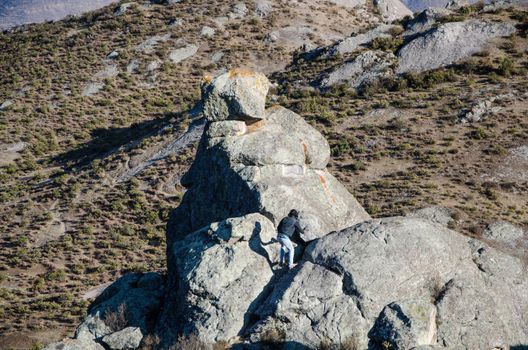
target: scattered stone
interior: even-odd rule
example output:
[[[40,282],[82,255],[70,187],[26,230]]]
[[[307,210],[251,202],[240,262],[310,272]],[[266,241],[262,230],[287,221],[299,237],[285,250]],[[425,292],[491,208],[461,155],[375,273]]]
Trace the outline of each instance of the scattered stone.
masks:
[[[262,17],[266,17],[270,16],[273,11],[273,5],[271,1],[267,0],[254,0],[255,6],[255,12],[257,16]]]
[[[494,12],[500,10],[507,9],[513,7],[517,4],[526,4],[526,0],[495,0],[488,4],[487,3],[481,11],[485,13],[490,12]]]
[[[436,307],[428,301],[417,300],[408,300],[400,302],[394,302],[385,306],[368,335],[371,340],[378,344],[380,348],[385,347],[397,350],[404,350],[424,345],[434,345],[436,342]]]
[[[368,44],[372,42],[375,38],[382,37],[392,37],[389,33],[391,29],[398,27],[396,26],[383,24],[364,33],[358,34],[344,39],[340,41],[336,44],[330,47],[324,55],[327,58],[331,58],[340,55],[351,53]]]
[[[126,2],[128,3],[124,3],[120,4],[114,12],[114,16],[120,16],[126,13],[130,7],[131,8],[134,4],[135,6],[135,2]]]
[[[135,72],[136,72],[139,67],[139,61],[135,59],[134,59],[127,65],[126,69],[127,73],[131,74]]]
[[[180,18],[173,18],[169,20],[168,25],[171,27],[175,27],[182,26],[183,24],[183,20]]]
[[[380,13],[384,20],[388,22],[392,22],[396,20],[401,19],[407,16],[412,17],[413,13],[399,0],[375,0],[374,2],[380,12]]]
[[[159,69],[161,67],[162,61],[158,60],[153,60],[155,61],[152,61],[147,65],[146,70],[148,72],[152,72]]]
[[[449,223],[453,220],[451,211],[447,208],[438,206],[432,206],[421,209],[417,210],[407,215],[409,217],[415,217],[422,218],[441,225],[447,227]]]
[[[118,52],[114,50],[115,51],[113,51],[108,54],[106,58],[109,59],[115,59],[119,57],[119,52]]]
[[[171,52],[169,56],[170,60],[174,63],[179,63],[195,55],[197,52],[199,48],[198,46],[193,44],[189,44],[189,45],[183,47],[172,51]]]
[[[398,55],[399,66],[396,73],[421,72],[446,66],[454,63],[462,59],[482,51],[486,43],[492,38],[511,35],[516,31],[515,27],[510,23],[496,22],[489,22],[473,20],[462,22],[453,22],[444,24],[414,39],[399,50]]]
[[[200,35],[203,36],[210,38],[212,38],[213,37],[215,33],[215,29],[211,27],[207,26],[203,26],[201,30]]]
[[[313,45],[311,41],[310,37],[314,32],[310,27],[302,25],[293,25],[291,26],[284,27],[274,31],[267,34],[264,40],[265,43],[275,43],[288,45],[296,47],[301,47],[304,45]]]
[[[23,142],[18,142],[16,143],[8,144],[4,144],[0,143],[0,166],[8,165],[20,157],[20,153],[27,147],[27,143]]]
[[[12,100],[7,100],[0,104],[0,111],[4,111],[9,109],[14,103],[14,101]]]
[[[211,57],[211,61],[215,63],[217,63],[221,61],[221,60],[224,56],[224,52],[222,51],[216,51]]]
[[[461,119],[461,122],[465,123],[470,122],[477,122],[499,111],[502,108],[498,107],[492,108],[492,100],[481,100],[476,103],[469,111],[465,113]]]
[[[366,3],[366,1],[364,0],[329,0],[334,4],[350,8],[356,8],[364,6]]]
[[[403,36],[409,36],[424,32],[433,28],[438,22],[441,19],[454,13],[451,10],[443,8],[431,8],[423,11],[416,16],[406,24],[406,30],[403,34]]]
[[[155,47],[161,42],[165,42],[169,40],[172,34],[168,33],[164,35],[156,35],[151,37],[147,39],[137,46],[136,45],[136,50],[139,51],[146,53],[151,53],[153,52]]]
[[[514,245],[517,241],[528,237],[522,228],[513,225],[507,222],[503,221],[497,221],[489,225],[483,233],[483,237],[490,240],[500,242],[509,245]]]
[[[115,350],[130,350],[138,348],[143,337],[140,327],[128,327],[121,330],[110,334],[103,337],[102,340],[110,349]]]
[[[382,77],[394,75],[392,68],[396,61],[396,57],[391,52],[377,51],[366,51],[358,56],[353,60],[342,65],[322,78],[319,84],[320,88],[328,88],[337,84],[347,83],[350,88],[357,89],[361,89],[370,84],[375,82]]]
[[[239,19],[243,18],[248,14],[248,10],[246,5],[241,2],[236,4],[232,7],[231,13],[230,11],[227,16],[230,19]]]
[[[469,6],[470,4],[471,3],[467,0],[450,0],[445,6],[446,9],[457,10],[463,7]]]
[[[256,73],[237,69],[217,76],[208,83],[203,86],[204,106],[203,108],[205,117],[210,121],[215,121],[224,120],[229,118],[243,120],[261,120],[264,116],[265,100],[270,84],[266,76],[260,73]]]
[[[103,69],[95,74],[95,78],[102,79],[111,78],[116,76],[120,73],[119,72],[117,65],[113,64],[109,64],[111,65],[106,65]]]
[[[103,83],[95,82],[90,82],[92,83],[88,83],[83,90],[82,95],[83,96],[91,96],[97,93],[104,88],[104,84]]]

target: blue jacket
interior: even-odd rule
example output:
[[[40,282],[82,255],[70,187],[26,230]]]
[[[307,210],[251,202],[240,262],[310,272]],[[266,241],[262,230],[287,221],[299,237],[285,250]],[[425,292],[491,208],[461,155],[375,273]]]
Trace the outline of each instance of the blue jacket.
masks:
[[[279,224],[278,228],[277,230],[279,234],[283,234],[291,238],[294,234],[295,232],[300,233],[304,233],[304,231],[301,227],[298,220],[294,217],[288,217],[290,216],[283,218]]]

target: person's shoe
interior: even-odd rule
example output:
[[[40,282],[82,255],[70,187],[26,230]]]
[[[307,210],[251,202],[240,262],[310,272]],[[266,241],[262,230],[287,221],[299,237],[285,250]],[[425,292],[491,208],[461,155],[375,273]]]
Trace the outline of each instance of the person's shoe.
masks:
[[[293,269],[298,265],[296,264],[291,264],[293,265],[289,265],[288,268],[289,270]]]

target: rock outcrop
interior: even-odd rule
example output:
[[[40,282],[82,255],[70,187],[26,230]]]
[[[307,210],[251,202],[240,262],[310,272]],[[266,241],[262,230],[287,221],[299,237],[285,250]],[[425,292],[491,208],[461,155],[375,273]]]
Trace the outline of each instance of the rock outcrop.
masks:
[[[353,89],[360,89],[379,80],[380,78],[394,75],[393,67],[396,63],[396,57],[391,52],[377,51],[366,51],[350,61],[345,63],[322,78],[319,86],[324,89],[339,84],[346,84]]]
[[[449,65],[482,51],[489,40],[493,38],[512,35],[516,30],[513,24],[509,23],[493,22],[489,22],[474,20],[462,22],[453,22],[444,24],[433,30],[411,41],[398,51],[398,66],[397,73],[418,72],[435,69]]]
[[[394,28],[398,28],[395,26],[383,24],[379,26],[360,34],[353,35],[342,40],[332,46],[324,53],[323,57],[328,58],[332,58],[338,55],[342,55],[346,54],[351,53],[372,42],[375,38],[382,37],[388,37],[392,36],[388,33]]]
[[[164,291],[164,282],[162,276],[156,273],[132,273],[122,277],[105,289],[95,300],[90,307],[89,312],[83,321],[77,328],[74,339],[67,339],[61,342],[48,345],[44,350],[104,349],[103,344],[113,349],[137,348],[143,336],[151,331],[156,320]]]
[[[169,273],[169,294],[161,333],[166,336],[197,331],[209,341],[230,339],[243,331],[246,314],[251,310],[250,306],[233,297],[233,293],[248,293],[244,300],[254,302],[267,287],[273,275],[270,263],[276,261],[277,244],[267,254],[263,244],[269,244],[279,220],[293,208],[298,209],[305,232],[300,238],[307,242],[368,219],[368,215],[351,194],[325,169],[330,157],[329,145],[323,136],[296,114],[280,106],[265,109],[265,100],[269,82],[264,75],[240,70],[234,70],[212,79],[207,78],[203,90],[203,110],[208,123],[200,143],[195,162],[181,181],[188,189],[180,205],[171,215],[167,234]],[[219,275],[216,283],[194,280],[197,269],[203,269],[204,273],[200,278],[212,278],[206,271],[214,265],[224,267],[227,260],[235,259],[239,252],[240,260],[227,275]],[[231,231],[244,232],[241,239],[225,252],[230,243],[223,243],[219,236],[226,236],[226,229],[207,228],[213,221],[215,226],[229,226]],[[211,242],[215,248],[210,248],[198,258],[184,253],[190,250],[194,252],[206,242]],[[187,324],[178,324],[180,313],[201,320]],[[216,310],[221,316],[211,316],[207,310]],[[243,287],[244,281],[253,284],[251,288]],[[258,219],[246,215],[259,213]],[[261,233],[254,233],[256,226],[261,228]],[[195,267],[186,271],[188,263]],[[230,278],[239,283],[231,285]],[[233,222],[233,217],[242,217]]]
[[[407,16],[412,16],[413,15],[412,11],[408,9],[406,5],[399,0],[376,0],[374,1],[381,15],[385,21],[390,22],[403,18]]]
[[[338,344],[346,338],[353,338],[359,349],[383,349],[388,343],[395,348],[406,349],[420,345],[435,345],[434,329],[436,328],[437,343],[450,347],[461,347],[465,349],[489,349],[508,345],[525,344],[528,340],[528,297],[524,291],[528,286],[528,280],[521,260],[501,253],[486,245],[420,218],[403,218],[398,217],[368,221],[339,232],[328,235],[311,244],[305,254],[305,261],[294,276],[290,276],[282,283],[277,283],[273,292],[260,310],[261,320],[253,329],[252,340],[257,341],[271,329],[280,329],[286,341],[295,341],[311,348],[317,347],[324,339],[331,339]]]

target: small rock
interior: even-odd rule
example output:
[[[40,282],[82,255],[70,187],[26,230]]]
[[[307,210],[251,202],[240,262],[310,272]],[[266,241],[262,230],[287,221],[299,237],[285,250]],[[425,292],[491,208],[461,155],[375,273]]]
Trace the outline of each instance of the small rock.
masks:
[[[119,73],[119,71],[117,65],[113,64],[109,65],[108,65],[103,69],[95,74],[95,77],[100,79],[104,79],[114,77],[118,75]]]
[[[204,97],[204,115],[210,121],[216,121],[225,120],[229,118],[237,118],[240,120],[258,120],[262,119],[264,115],[265,101],[270,84],[265,75],[261,73],[251,72],[240,69],[235,69],[216,77],[203,86],[202,93]]]
[[[211,57],[211,61],[215,63],[218,63],[224,56],[224,52],[222,51],[216,51]]]
[[[127,3],[122,3],[114,12],[114,16],[120,16],[126,13],[131,6],[136,4],[133,2],[129,2]]]
[[[143,337],[140,327],[128,327],[121,330],[108,335],[102,338],[102,341],[106,344],[113,350],[121,350],[136,349],[138,348]]]
[[[492,107],[493,101],[494,103],[495,98],[490,98],[492,99],[478,101],[472,106],[470,110],[465,112],[461,118],[461,122],[465,123],[470,122],[478,122],[494,114],[498,113],[501,109],[501,107]]]
[[[432,345],[436,343],[436,323],[435,318],[437,312],[435,306],[428,302],[420,300],[408,300],[401,302],[394,302],[385,306],[368,335],[370,339],[381,345],[384,344],[390,344],[390,349],[401,350],[411,349],[416,346],[425,345]]]
[[[147,72],[151,72],[157,70],[161,67],[162,62],[160,60],[156,60],[149,63],[146,68]]]
[[[168,25],[171,27],[175,27],[183,25],[183,20],[180,18],[173,18],[169,20]]]
[[[211,27],[207,26],[203,26],[201,30],[200,35],[203,36],[210,38],[214,36],[215,32],[215,29]]]
[[[452,0],[448,2],[445,7],[447,9],[457,10],[463,7],[469,6],[470,4],[471,3],[467,0]]]
[[[164,35],[159,35],[153,36],[147,39],[137,46],[136,45],[136,50],[139,51],[146,53],[151,53],[159,42],[165,42],[169,40],[171,36],[169,33]]]
[[[97,93],[104,88],[104,84],[103,83],[95,82],[91,82],[86,85],[82,93],[82,96],[91,96]]]
[[[180,63],[180,62],[189,58],[193,56],[197,53],[199,47],[198,46],[193,44],[190,44],[186,46],[172,51],[171,52],[169,56],[170,60],[174,63]]]
[[[135,59],[134,59],[127,65],[126,69],[127,73],[131,74],[135,72],[139,67],[139,61]]]
[[[119,57],[119,52],[118,52],[114,50],[115,51],[113,51],[107,55],[107,59],[115,59]]]
[[[0,106],[0,111],[4,111],[10,108],[14,103],[14,101],[12,100],[7,100],[3,102]]]
[[[255,12],[257,16],[264,17],[271,15],[273,8],[272,2],[268,0],[256,0],[254,1],[255,5]]]
[[[233,7],[231,11],[227,15],[229,19],[238,19],[243,18],[248,14],[248,10],[246,5],[243,3],[238,3],[233,6]]]

